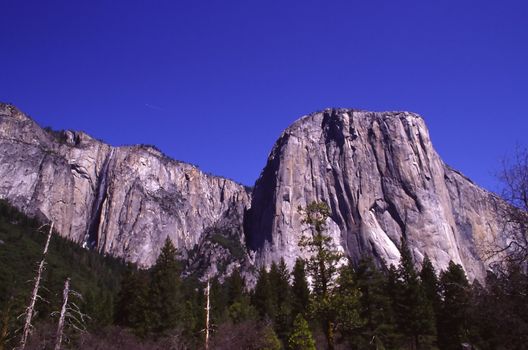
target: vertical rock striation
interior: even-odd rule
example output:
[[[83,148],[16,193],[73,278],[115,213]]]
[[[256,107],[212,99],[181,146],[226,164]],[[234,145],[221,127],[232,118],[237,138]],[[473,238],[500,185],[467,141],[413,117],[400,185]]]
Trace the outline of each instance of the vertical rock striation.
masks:
[[[210,227],[214,227],[218,221],[225,221],[225,213],[236,213],[240,218],[249,204],[249,196],[244,187],[230,180],[205,174],[192,165],[169,159],[156,149],[146,146],[112,147],[81,132],[56,132],[43,130],[35,122],[11,105],[0,104],[0,198],[6,199],[26,213],[45,219],[55,221],[55,226],[60,234],[82,245],[147,266],[153,264],[166,237],[170,237],[177,247],[186,250],[193,248],[201,239],[202,234]]]
[[[500,228],[496,205],[500,203],[494,195],[478,187],[461,174],[444,164],[433,148],[423,118],[405,111],[377,113],[344,109],[330,109],[304,117],[285,130],[275,145],[250,197],[244,187],[224,178],[207,175],[191,165],[170,159],[151,146],[112,147],[81,132],[44,130],[13,106],[0,103],[0,198],[6,199],[26,213],[45,219],[53,219],[60,234],[84,246],[146,266],[153,264],[166,237],[170,237],[177,247],[186,252],[191,270],[201,271],[202,275],[227,274],[240,265],[250,276],[253,264],[266,265],[283,257],[291,267],[296,257],[305,255],[297,246],[304,229],[298,209],[313,201],[326,201],[333,212],[328,227],[335,244],[355,262],[364,254],[374,256],[379,263],[396,264],[400,255],[398,247],[402,237],[406,237],[417,264],[428,254],[437,269],[444,269],[451,260],[462,265],[470,277],[484,277],[485,268],[480,247],[483,242],[493,240]]]
[[[327,202],[332,210],[329,232],[338,246],[356,262],[364,254],[374,256],[380,263],[397,264],[400,256],[398,247],[402,236],[406,238],[418,264],[427,253],[438,269],[446,268],[450,260],[462,265],[470,277],[483,277],[485,269],[478,243],[493,238],[499,227],[495,206],[497,202],[494,195],[478,187],[458,172],[445,165],[433,148],[423,119],[418,115],[406,112],[389,112],[379,113],[342,109],[329,109],[302,118],[283,132],[270,154],[266,165],[254,188],[251,207],[246,224],[247,243],[255,251],[257,264],[267,265],[283,257],[291,266],[297,256],[304,254],[297,248],[303,227],[298,209],[315,200]]]

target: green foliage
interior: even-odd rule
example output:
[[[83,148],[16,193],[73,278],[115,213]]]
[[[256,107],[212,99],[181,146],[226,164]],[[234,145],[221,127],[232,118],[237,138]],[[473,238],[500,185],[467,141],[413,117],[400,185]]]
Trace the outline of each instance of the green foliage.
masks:
[[[258,347],[259,350],[278,350],[282,349],[282,345],[273,328],[268,326],[264,328],[263,333],[262,342]]]
[[[307,225],[312,234],[302,237],[299,243],[300,248],[307,252],[310,256],[305,262],[309,276],[312,278],[313,296],[311,306],[314,318],[320,321],[324,331],[328,346],[330,350],[334,349],[334,333],[336,328],[335,299],[334,289],[338,273],[338,264],[342,256],[335,248],[332,243],[331,237],[326,234],[326,222],[330,215],[330,210],[327,204],[323,202],[312,202],[305,209],[299,208],[300,213],[304,216],[302,222]]]
[[[470,290],[468,281],[461,266],[456,264],[451,261],[447,270],[441,273],[440,282],[440,286],[442,297],[442,302],[439,316],[438,329],[438,341],[439,345],[442,349],[451,350],[459,349],[461,343],[468,340],[468,316],[470,297]]]
[[[292,313],[292,308],[291,301],[292,303],[290,280],[290,273],[282,257],[278,265],[273,263],[270,269],[269,276],[270,285],[272,286],[272,301],[275,303],[274,308],[275,313],[272,316],[273,321],[275,326],[275,330],[280,339],[284,342],[286,342],[289,334],[290,333],[293,320]]]
[[[316,350],[315,342],[307,322],[300,313],[298,314],[295,319],[293,326],[293,330],[288,340],[288,349],[293,350]]]
[[[218,325],[226,321],[228,316],[227,314],[228,302],[228,294],[225,286],[220,283],[217,278],[216,278],[211,281],[210,299],[211,311],[211,315],[210,315],[212,323]]]
[[[227,294],[228,299],[227,299],[229,306],[236,302],[240,301],[242,298],[246,296],[245,291],[245,281],[241,274],[239,269],[237,267],[232,273],[226,280],[226,285],[228,293]]]
[[[275,292],[277,306],[285,303],[290,303],[291,294],[290,285],[290,273],[287,267],[283,258],[281,258],[278,265],[273,263],[270,269],[269,276],[270,283],[273,287],[273,291]]]
[[[485,286],[481,286],[478,282],[474,283],[471,292],[470,325],[470,341],[481,349],[488,350],[525,349],[528,342],[528,275],[518,265],[509,265],[506,270],[488,274]]]
[[[245,254],[244,248],[237,239],[231,238],[221,233],[215,233],[208,239],[213,243],[215,243],[228,250],[230,254],[234,259],[241,260],[244,258]]]
[[[426,254],[422,263],[422,268],[420,272],[420,279],[422,283],[424,291],[426,296],[433,308],[435,314],[438,314],[440,306],[440,296],[439,283],[437,275],[432,263]]]
[[[431,304],[427,298],[425,291],[414,267],[412,256],[405,240],[402,238],[400,266],[397,271],[396,279],[392,282],[395,288],[392,292],[393,304],[393,308],[395,313],[397,326],[401,334],[405,336],[410,347],[416,349],[420,348],[422,340],[428,344],[435,333],[435,326],[433,309]]]
[[[85,304],[80,306],[91,318],[89,329],[97,329],[111,322],[113,303],[125,266],[120,260],[109,257],[104,257],[95,252],[89,251],[72,242],[54,234],[51,240],[46,262],[46,267],[43,277],[41,295],[47,299],[48,303],[40,301],[36,304],[37,314],[36,323],[48,320],[51,312],[60,309],[62,290],[65,278],[70,276],[72,288],[84,296]],[[0,199],[0,345],[5,345],[6,339],[13,339],[14,331],[21,327],[22,318],[16,319],[24,310],[34,284],[27,282],[33,280],[37,265],[42,258],[42,253],[46,238],[47,228],[39,231],[40,223],[36,220],[28,217],[4,201]],[[99,303],[106,305],[103,313],[103,306],[86,306],[95,299],[91,296],[99,298]]]
[[[365,322],[360,315],[360,299],[361,293],[358,288],[355,280],[354,271],[352,267],[349,265],[341,268],[339,277],[337,282],[337,286],[331,301],[335,316],[334,327],[344,336],[348,336],[349,337],[357,332],[359,328],[363,326]]]
[[[306,315],[307,307],[309,304],[310,296],[310,292],[306,275],[304,261],[297,257],[293,270],[292,297],[292,314],[296,316],[298,314]]]
[[[273,297],[273,293],[271,285],[269,280],[268,273],[264,267],[259,270],[257,282],[252,296],[252,302],[258,312],[261,319],[267,318],[272,318],[275,314],[275,309],[276,303]]]
[[[440,349],[458,349],[463,341],[483,350],[524,349],[528,341],[528,276],[523,268],[513,264],[488,276],[485,286],[476,281],[470,285],[461,266],[451,263],[446,271],[441,272],[439,280],[429,259],[425,256],[419,276],[415,269],[410,251],[403,241],[399,268],[392,266],[386,271],[380,271],[370,259],[362,259],[357,266],[345,266],[338,272],[336,262],[337,255],[325,233],[325,222],[329,212],[323,204],[309,206],[310,215],[304,219],[312,230],[312,235],[303,241],[314,256],[309,261],[297,260],[291,276],[283,260],[271,266],[270,272],[260,270],[255,289],[250,298],[241,272],[237,269],[221,284],[218,279],[211,279],[211,319],[215,349],[278,349],[282,346],[294,349],[315,349],[315,342],[305,317],[310,317],[314,331],[326,333],[327,341],[342,341],[347,349],[433,349],[437,342]],[[72,287],[85,297],[80,309],[91,317],[88,327],[89,333],[72,339],[71,348],[111,348],[119,342],[123,348],[170,348],[175,342],[182,348],[199,348],[203,346],[204,310],[204,284],[193,277],[181,277],[181,263],[171,242],[167,240],[154,267],[148,270],[139,270],[135,267],[81,248],[55,234],[51,241],[41,293],[50,303],[37,302],[36,329],[29,342],[36,347],[50,347],[57,320],[49,317],[50,312],[59,309],[64,278],[71,277]],[[38,232],[39,222],[23,215],[5,202],[0,201],[0,348],[12,348],[19,339],[13,331],[22,325],[16,317],[24,311],[32,286],[28,281],[34,277],[36,264],[41,258],[46,234]],[[314,281],[314,294],[309,291],[305,267]],[[437,337],[434,329],[435,319],[436,314]]]
[[[143,337],[148,333],[151,327],[151,314],[149,311],[149,284],[148,277],[145,272],[136,270],[133,266],[129,265],[127,270],[122,279],[117,298],[115,314],[115,323],[132,329],[138,336]]]
[[[244,297],[239,299],[229,306],[228,311],[229,317],[232,322],[236,324],[244,321],[256,319],[257,313],[254,307],[250,303],[248,297]]]
[[[177,253],[176,249],[168,237],[167,238],[155,264],[152,268],[152,285],[150,291],[150,307],[152,314],[151,321],[152,329],[157,332],[163,332],[175,328],[181,319],[182,311],[180,278],[181,268],[177,258]]]
[[[352,343],[356,343],[360,349],[380,349],[383,344],[389,348],[394,348],[396,343],[397,338],[389,290],[387,289],[388,277],[377,268],[371,258],[364,258],[360,260],[355,271],[355,278],[357,287],[361,293],[359,299],[360,306],[359,307],[360,316],[364,323],[359,332],[352,336]]]
[[[330,210],[327,204],[323,202],[311,202],[305,209],[299,208],[300,213],[304,216],[302,222],[307,225],[311,232],[308,236],[303,236],[298,245],[305,251],[310,254],[310,258],[305,262],[308,274],[312,277],[313,294],[316,299],[323,299],[327,298],[329,293],[332,289],[338,272],[338,263],[342,256],[333,245],[330,236],[326,235],[326,222],[330,215]]]

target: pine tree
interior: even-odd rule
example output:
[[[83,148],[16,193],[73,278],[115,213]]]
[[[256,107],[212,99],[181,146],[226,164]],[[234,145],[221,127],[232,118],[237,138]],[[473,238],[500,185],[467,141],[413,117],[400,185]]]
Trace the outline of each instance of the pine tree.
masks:
[[[425,293],[434,310],[437,315],[440,303],[439,287],[439,283],[437,275],[433,265],[427,254],[426,254],[422,263],[422,268],[420,274],[420,279],[422,283]]]
[[[305,209],[298,208],[303,215],[303,223],[309,226],[311,234],[307,236],[303,236],[299,244],[301,248],[310,254],[310,258],[306,262],[307,272],[311,276],[313,283],[313,295],[312,306],[315,318],[319,320],[322,324],[329,350],[333,350],[335,341],[334,339],[335,323],[332,301],[335,284],[338,274],[338,263],[342,257],[333,244],[331,237],[326,234],[326,222],[330,215],[330,210],[327,204],[323,202],[312,202]]]
[[[272,290],[266,269],[263,266],[259,271],[257,282],[253,294],[252,303],[258,311],[259,315],[262,319],[267,318],[272,319],[275,314],[275,304],[273,300],[273,294]]]
[[[281,258],[277,267],[277,280],[276,280],[277,302],[279,304],[290,303],[291,301],[290,270],[289,272],[283,257]]]
[[[419,349],[421,338],[425,336],[434,336],[434,316],[432,306],[427,298],[423,287],[414,268],[412,257],[405,240],[403,238],[400,251],[401,255],[400,265],[398,271],[394,295],[395,300],[394,304],[394,310],[399,331],[408,339],[412,349]]]
[[[438,328],[438,339],[439,345],[442,349],[451,350],[459,349],[461,343],[468,339],[468,317],[470,297],[469,292],[469,285],[463,269],[460,265],[456,264],[451,261],[447,270],[441,273],[440,282],[441,290],[443,298],[440,314]]]
[[[259,350],[278,350],[282,349],[282,345],[281,342],[272,327],[266,325],[262,331],[262,335],[261,339],[260,344],[257,344],[256,348]]]
[[[299,314],[305,315],[310,298],[310,291],[308,287],[308,282],[306,276],[304,261],[297,257],[293,270],[292,299],[292,313],[295,317],[298,313]]]
[[[301,314],[298,314],[295,319],[293,326],[293,331],[290,336],[288,342],[288,349],[293,350],[314,350],[316,349],[314,340],[308,324]]]
[[[227,289],[228,293],[228,304],[232,305],[234,303],[241,300],[245,293],[245,281],[243,277],[242,277],[238,268],[236,268],[226,280]]]
[[[180,288],[180,266],[177,257],[177,251],[168,236],[155,264],[152,268],[151,307],[153,316],[152,321],[153,330],[157,332],[164,332],[168,330],[176,328],[181,317],[183,301]]]
[[[211,282],[210,298],[211,308],[211,324],[218,325],[223,322],[227,319],[228,298],[228,294],[224,285],[220,284],[218,278],[214,278]]]
[[[440,307],[441,303],[439,281],[434,268],[430,259],[426,254],[422,263],[422,268],[420,272],[420,279],[427,299],[432,308],[434,316],[435,329],[438,331],[438,324],[440,313]]]
[[[366,322],[361,330],[361,337],[355,339],[360,348],[366,348],[379,349],[382,343],[389,348],[394,348],[396,343],[394,318],[392,309],[390,296],[387,289],[388,279],[376,266],[370,257],[364,257],[359,262],[355,272],[355,277],[358,289],[361,293],[359,298],[360,306],[360,316]]]
[[[88,327],[94,329],[110,325],[114,317],[115,308],[113,304],[113,298],[111,293],[106,291],[101,291],[96,294],[93,290],[88,290],[85,294],[83,312],[90,317]]]
[[[145,336],[150,328],[149,306],[148,283],[147,279],[144,273],[136,270],[133,266],[129,265],[122,279],[115,307],[115,323],[119,325],[131,328],[139,336]]]
[[[227,290],[228,310],[228,315],[232,322],[236,323],[240,323],[244,321],[258,318],[258,311],[251,305],[249,296],[245,289],[245,280],[241,275],[239,270],[237,267],[226,280],[225,285]]]
[[[287,341],[288,334],[290,333],[293,320],[292,318],[291,295],[291,288],[289,283],[290,273],[283,258],[282,257],[278,265],[273,263],[270,270],[269,277],[270,284],[272,287],[273,298],[272,299],[275,303],[274,307],[275,311],[273,318],[276,333],[283,342]]]
[[[361,293],[357,287],[354,275],[354,271],[351,265],[341,267],[340,274],[337,282],[337,286],[333,297],[331,301],[334,314],[335,323],[335,327],[344,337],[352,338],[364,324],[364,321],[359,314],[360,308],[360,302],[359,300]]]
[[[280,279],[280,275],[278,269],[278,265],[274,262],[272,262],[268,274],[268,279],[271,287],[270,292],[271,290],[271,300],[273,304],[274,314],[270,315],[273,320],[275,316],[275,313],[278,309],[279,302],[278,297],[279,292],[278,291],[278,287]]]

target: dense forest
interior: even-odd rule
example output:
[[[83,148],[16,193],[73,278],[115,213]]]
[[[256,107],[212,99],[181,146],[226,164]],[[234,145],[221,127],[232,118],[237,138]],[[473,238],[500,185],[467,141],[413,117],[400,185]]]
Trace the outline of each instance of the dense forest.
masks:
[[[210,280],[210,349],[518,349],[526,349],[528,342],[528,276],[514,263],[489,273],[486,281],[468,281],[461,266],[451,263],[446,271],[435,271],[429,259],[425,258],[420,270],[416,270],[411,253],[402,240],[400,266],[380,267],[366,257],[357,264],[351,265],[334,249],[325,233],[325,222],[329,212],[324,203],[313,203],[304,209],[305,221],[312,229],[312,235],[300,242],[301,247],[312,252],[312,258],[306,260],[298,259],[291,272],[283,261],[259,271],[256,285],[250,290],[239,270],[235,269],[222,283],[217,279]],[[58,315],[63,299],[63,289],[66,278],[71,278],[72,302],[78,315],[65,320],[62,348],[83,349],[194,349],[205,347],[206,283],[191,276],[182,276],[184,264],[171,242],[167,240],[154,266],[146,271],[83,248],[53,234],[46,260],[40,296],[35,308],[37,312],[26,349],[56,349]],[[5,202],[0,203],[0,349],[10,349],[19,346],[25,312],[33,287],[37,264],[41,260],[46,238],[45,229],[39,229],[40,223],[22,214]]]

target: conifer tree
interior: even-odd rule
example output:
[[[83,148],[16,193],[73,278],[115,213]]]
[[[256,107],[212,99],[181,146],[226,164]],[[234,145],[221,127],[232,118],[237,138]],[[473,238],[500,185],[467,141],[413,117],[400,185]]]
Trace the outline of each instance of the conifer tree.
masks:
[[[218,277],[211,280],[210,291],[211,317],[210,323],[213,325],[218,325],[223,322],[227,319],[228,297],[226,289],[224,285],[219,282]]]
[[[277,281],[276,279],[277,284],[275,285],[277,293],[277,303],[279,304],[290,303],[291,294],[290,277],[290,272],[287,267],[283,257],[281,258],[277,267]]]
[[[115,323],[132,329],[134,333],[141,337],[146,335],[150,327],[150,323],[151,319],[148,312],[149,308],[148,282],[144,273],[138,271],[131,265],[129,265],[121,281],[119,292],[117,298],[115,314]]]
[[[468,339],[468,335],[467,331],[468,327],[468,316],[470,297],[469,293],[470,291],[468,282],[463,269],[460,265],[456,264],[451,261],[447,270],[441,273],[440,284],[443,297],[438,326],[438,341],[441,348],[448,350],[460,349],[460,344]]]
[[[402,238],[400,266],[399,265],[394,295],[395,301],[394,308],[396,319],[399,331],[407,338],[412,349],[420,349],[421,338],[425,336],[434,336],[434,316],[432,306],[427,298],[423,287],[414,266],[412,256],[405,240]]]
[[[102,291],[96,294],[93,291],[89,290],[85,293],[83,310],[90,318],[88,323],[88,327],[94,329],[94,328],[103,327],[111,324],[114,318],[114,314],[115,308],[113,304],[113,298],[111,292]]]
[[[245,281],[243,277],[242,277],[238,268],[236,268],[232,273],[226,280],[228,295],[228,304],[232,304],[236,302],[241,300],[244,295],[245,289]]]
[[[236,323],[240,323],[244,321],[258,318],[258,311],[251,305],[249,296],[245,289],[245,280],[240,273],[240,271],[237,267],[226,280],[227,295],[228,305],[228,315],[232,322]]]
[[[281,342],[272,327],[266,325],[262,331],[262,335],[261,344],[257,344],[257,349],[260,350],[278,350],[282,349],[282,345]]]
[[[382,344],[389,348],[395,347],[395,325],[390,296],[387,287],[388,282],[387,278],[377,267],[370,257],[364,257],[359,262],[355,272],[355,277],[358,289],[361,293],[359,298],[360,306],[360,316],[365,322],[362,328],[360,339],[356,338],[359,348],[365,348],[380,349]]]
[[[269,277],[270,284],[272,287],[274,305],[275,312],[273,317],[276,333],[283,342],[287,341],[288,334],[290,333],[293,320],[291,314],[292,313],[291,306],[291,289],[289,281],[290,277],[290,273],[285,263],[284,259],[281,258],[278,265],[273,263],[270,270]]]
[[[300,247],[309,253],[310,257],[306,262],[307,272],[312,277],[313,294],[312,307],[315,318],[321,322],[329,350],[333,350],[335,341],[334,339],[335,325],[334,312],[332,301],[334,288],[338,273],[338,264],[342,256],[333,244],[331,237],[326,234],[326,222],[330,215],[330,209],[326,203],[322,202],[312,202],[304,209],[299,207],[299,210],[303,216],[303,223],[307,225],[311,233],[302,237],[299,243]]]
[[[268,275],[268,273],[263,266],[259,271],[257,282],[253,294],[253,304],[257,310],[259,314],[259,316],[263,319],[267,317],[271,319],[275,314],[275,304],[273,300],[273,294]]]
[[[440,302],[439,287],[439,283],[437,275],[433,265],[427,254],[426,254],[422,263],[422,268],[420,274],[420,279],[422,283],[425,293],[435,312],[437,314]]]
[[[354,271],[351,265],[346,265],[341,268],[333,298],[331,302],[334,314],[335,324],[335,328],[340,331],[341,335],[349,338],[352,338],[364,324],[364,322],[359,313],[360,309],[360,304],[359,299],[361,294],[357,286],[354,275]]]
[[[433,309],[435,326],[435,327],[438,332],[438,324],[440,313],[441,300],[440,295],[440,290],[439,281],[435,270],[430,259],[426,254],[422,263],[422,268],[420,272],[420,278],[424,291],[429,303]]]
[[[182,308],[183,302],[180,287],[180,266],[177,257],[177,251],[168,236],[155,264],[152,268],[151,301],[152,316],[152,325],[155,332],[163,332],[176,328],[181,317]]]
[[[310,295],[310,291],[308,287],[308,282],[306,276],[304,261],[297,257],[293,270],[292,297],[292,313],[295,317],[298,313],[299,314],[305,315],[309,303]]]
[[[279,273],[278,266],[275,262],[272,262],[268,274],[268,279],[271,287],[271,298],[275,312],[277,311],[279,302],[278,297],[279,292],[278,290],[278,286],[280,282],[280,277]],[[274,315],[273,313],[272,318],[274,318],[275,314]]]
[[[293,331],[290,336],[288,342],[288,350],[314,350],[316,349],[314,340],[308,324],[301,314],[298,314],[295,319],[293,326]]]

